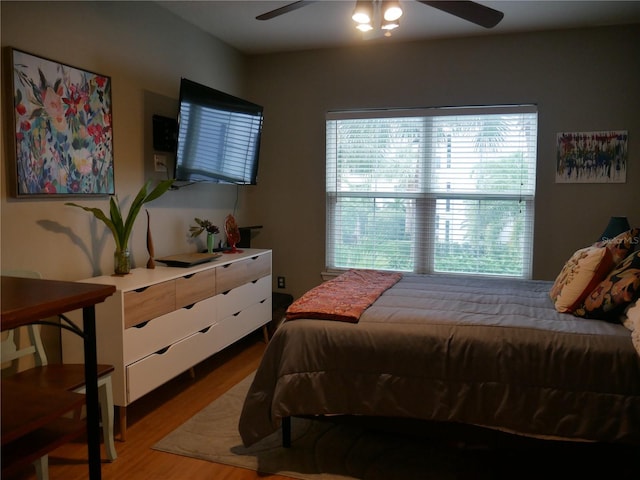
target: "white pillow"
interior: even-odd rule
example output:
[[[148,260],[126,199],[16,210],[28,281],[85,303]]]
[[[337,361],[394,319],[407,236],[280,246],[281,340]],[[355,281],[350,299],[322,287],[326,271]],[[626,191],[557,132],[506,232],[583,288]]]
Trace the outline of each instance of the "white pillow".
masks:
[[[640,303],[637,299],[630,303],[625,309],[621,317],[621,320],[624,326],[630,330],[633,331],[640,328]]]
[[[622,324],[631,331],[631,336],[632,342],[636,350],[640,355],[640,299],[636,299],[626,308],[622,317]]]

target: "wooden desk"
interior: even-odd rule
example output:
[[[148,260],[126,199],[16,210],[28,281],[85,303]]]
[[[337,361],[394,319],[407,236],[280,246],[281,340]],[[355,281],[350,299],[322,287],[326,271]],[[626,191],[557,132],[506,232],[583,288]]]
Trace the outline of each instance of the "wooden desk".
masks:
[[[43,323],[43,319],[79,309],[83,310],[83,330],[72,324],[61,324],[61,328],[73,331],[83,338],[84,347],[86,394],[86,403],[87,417],[86,421],[89,465],[89,479],[94,480],[101,480],[99,413],[97,381],[97,367],[95,312],[95,304],[102,302],[116,291],[114,286],[75,282],[2,276],[0,285],[1,307],[0,327],[2,331],[16,328],[31,323]],[[11,436],[5,437],[5,421],[3,408],[2,444],[10,441]],[[32,428],[37,429],[48,415],[41,415],[38,420],[33,420]],[[9,430],[14,436],[17,430]]]

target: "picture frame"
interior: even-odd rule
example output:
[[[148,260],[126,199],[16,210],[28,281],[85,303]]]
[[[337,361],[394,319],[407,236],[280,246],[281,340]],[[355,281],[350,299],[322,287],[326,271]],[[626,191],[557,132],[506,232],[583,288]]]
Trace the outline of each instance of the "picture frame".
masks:
[[[628,163],[627,145],[628,131],[612,131],[574,132],[561,132],[557,134],[556,146],[557,150],[556,183],[626,183],[626,174]]]
[[[11,48],[11,83],[13,99],[13,138],[15,149],[15,197],[106,196],[115,194],[114,176],[111,77],[38,56],[15,48]]]

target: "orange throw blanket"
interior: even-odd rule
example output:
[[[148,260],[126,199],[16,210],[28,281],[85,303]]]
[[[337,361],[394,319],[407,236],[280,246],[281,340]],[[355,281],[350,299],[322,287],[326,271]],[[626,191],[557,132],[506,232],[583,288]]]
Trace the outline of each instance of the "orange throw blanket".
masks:
[[[333,279],[325,282],[307,292],[301,297],[290,305],[286,313],[286,319],[290,320],[303,318],[312,319],[322,319],[357,323],[361,315],[378,297],[402,278],[402,274],[391,272],[386,272],[370,270],[350,270]]]

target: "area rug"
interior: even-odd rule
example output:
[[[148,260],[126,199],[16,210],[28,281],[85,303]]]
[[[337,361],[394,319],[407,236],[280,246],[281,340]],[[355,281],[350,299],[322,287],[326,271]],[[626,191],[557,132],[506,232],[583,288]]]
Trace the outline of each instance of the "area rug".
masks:
[[[249,469],[267,474],[276,474],[302,480],[485,479],[516,478],[521,479],[556,478],[560,475],[581,476],[601,472],[616,479],[631,478],[637,466],[631,450],[621,447],[542,441],[505,435],[496,432],[485,435],[441,429],[442,425],[427,427],[420,423],[420,435],[406,428],[394,429],[383,423],[372,424],[334,422],[292,418],[292,445],[289,449],[281,447],[281,435],[279,431],[248,448],[243,447],[237,428],[241,408],[253,374],[237,385],[153,446],[156,450]]]

